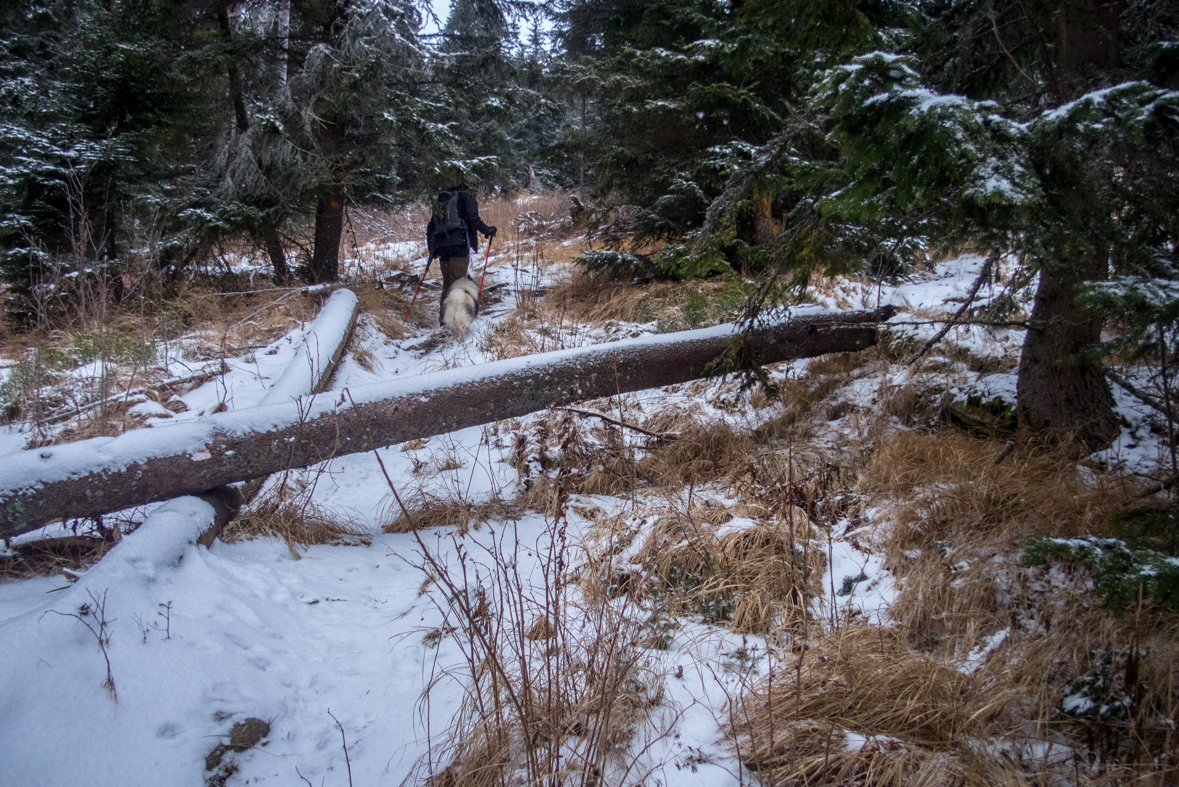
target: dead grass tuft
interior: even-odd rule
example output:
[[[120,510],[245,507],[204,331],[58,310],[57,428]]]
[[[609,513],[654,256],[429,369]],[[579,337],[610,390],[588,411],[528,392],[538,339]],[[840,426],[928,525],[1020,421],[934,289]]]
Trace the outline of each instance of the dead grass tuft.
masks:
[[[682,508],[672,505],[644,512],[643,516],[653,518],[642,546],[632,558],[650,579],[641,594],[666,595],[673,611],[703,615],[707,621],[725,623],[737,632],[763,634],[788,627],[793,629],[806,617],[806,602],[820,593],[819,583],[825,563],[821,550],[809,546],[815,535],[808,516],[802,510],[790,506],[783,517],[754,521],[733,521],[732,513],[716,501],[703,500]],[[632,581],[630,587],[637,590],[638,585]]]
[[[980,680],[906,648],[896,631],[871,626],[853,626],[826,637],[799,653],[796,663],[770,673],[741,698],[732,713],[730,731],[741,761],[776,785],[826,785],[849,784],[900,785],[908,783],[990,785],[998,766],[979,771],[970,743],[987,735],[989,723],[999,714],[1005,698],[988,694]]]
[[[115,544],[113,540],[78,535],[22,542],[9,553],[0,555],[0,581],[61,573],[64,569],[73,571],[83,569],[95,563]]]
[[[207,360],[237,353],[264,346],[290,330],[299,322],[313,319],[320,305],[320,298],[295,290],[263,287],[226,293],[201,281],[169,301],[160,302],[155,335],[166,337],[184,337],[181,341],[184,350],[193,357]]]
[[[240,540],[275,536],[284,540],[294,558],[300,559],[297,546],[306,547],[317,544],[340,545],[366,545],[370,543],[368,530],[357,523],[342,520],[308,501],[278,494],[270,494],[251,505],[250,509],[229,525],[219,537],[228,544]]]
[[[511,528],[502,530],[493,544],[465,550],[461,565],[447,567],[425,553],[440,588],[434,599],[455,627],[454,634],[465,664],[454,671],[464,690],[464,703],[440,745],[431,748],[430,760],[418,763],[420,768],[447,761],[445,770],[425,777],[433,785],[572,784],[630,783],[635,762],[632,747],[652,711],[663,699],[662,675],[640,646],[644,632],[624,599],[618,604],[581,603],[570,560],[571,545],[562,515],[549,520],[546,535],[536,543],[546,555],[540,566],[545,593],[538,593],[521,581],[516,555],[519,544]],[[664,733],[648,728],[637,749]]]
[[[808,437],[814,425],[841,417],[854,409],[854,405],[845,401],[831,401],[832,394],[851,383],[859,372],[878,360],[878,353],[870,349],[862,352],[833,354],[814,358],[809,361],[803,374],[790,376],[778,383],[779,400],[783,408],[781,415],[759,427],[758,434],[763,437],[781,437],[792,431],[797,437]]]
[[[404,533],[438,527],[455,527],[460,535],[465,535],[472,527],[477,530],[486,522],[519,518],[521,511],[518,505],[503,499],[497,495],[487,500],[477,503],[449,498],[443,498],[431,495],[422,497],[408,506],[409,517],[398,508],[395,516],[381,528],[385,533]]]
[[[578,268],[559,281],[545,293],[544,302],[548,309],[558,309],[574,321],[599,327],[612,322],[657,323],[661,331],[672,331],[703,327],[735,318],[744,296],[741,285],[736,281],[725,279],[707,281],[659,282],[637,285],[633,283],[611,281]]]
[[[1105,477],[1077,465],[1065,452],[1021,449],[996,467],[994,461],[1004,448],[1001,442],[975,438],[949,429],[936,433],[898,431],[872,455],[861,480],[860,491],[879,501],[896,501],[891,514],[897,525],[891,559],[900,560],[902,551],[934,547],[939,541],[992,540],[1001,534],[1010,540],[1035,536],[1062,537],[1098,532],[1106,515],[1125,506],[1136,489],[1123,479]]]
[[[115,401],[105,408],[96,409],[69,423],[56,432],[49,440],[44,442],[36,441],[30,444],[29,448],[38,447],[44,444],[62,444],[102,436],[116,436],[125,432],[141,428],[147,425],[141,418],[128,414],[129,405],[133,403]]]
[[[357,295],[362,313],[368,315],[379,330],[390,340],[397,340],[405,337],[407,333],[406,326],[402,319],[409,304],[409,296],[397,289],[383,285],[379,288],[373,286],[353,288]]]

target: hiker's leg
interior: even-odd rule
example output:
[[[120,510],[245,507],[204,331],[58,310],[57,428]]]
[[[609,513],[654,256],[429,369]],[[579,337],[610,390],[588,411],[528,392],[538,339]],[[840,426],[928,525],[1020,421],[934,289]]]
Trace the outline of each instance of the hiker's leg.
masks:
[[[440,259],[443,282],[443,287],[439,303],[439,321],[442,326],[443,310],[446,296],[454,282],[466,275],[469,262],[469,256]]]

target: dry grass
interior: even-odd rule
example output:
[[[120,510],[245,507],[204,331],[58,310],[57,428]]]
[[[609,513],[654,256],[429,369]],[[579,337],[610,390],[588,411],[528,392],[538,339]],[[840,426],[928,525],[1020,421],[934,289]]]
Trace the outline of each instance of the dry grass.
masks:
[[[219,538],[228,543],[255,538],[276,537],[285,541],[294,559],[301,559],[296,547],[306,547],[317,544],[338,545],[366,545],[370,544],[369,531],[357,523],[340,519],[336,514],[324,510],[300,496],[294,496],[275,493],[253,503],[250,508],[223,531]]]
[[[995,467],[1001,444],[946,429],[937,432],[896,432],[884,440],[865,467],[858,491],[884,515],[875,536],[903,590],[889,611],[897,640],[939,662],[964,665],[1002,703],[1001,730],[974,730],[968,736],[990,741],[1001,734],[1009,750],[1006,766],[992,758],[963,758],[953,769],[967,779],[973,769],[1013,783],[1030,784],[1056,778],[1079,784],[1168,783],[1179,775],[1174,753],[1175,734],[1169,721],[1179,704],[1175,687],[1179,664],[1175,647],[1179,618],[1141,605],[1120,619],[1102,607],[1086,572],[1023,566],[1021,548],[1027,538],[1105,534],[1106,517],[1131,502],[1137,484],[1079,466],[1063,451],[1024,446]],[[1041,763],[1044,741],[1054,744],[1056,755]]]
[[[391,287],[372,285],[352,288],[358,297],[361,312],[368,315],[379,330],[390,340],[397,340],[403,338],[408,334],[403,320],[412,295]]]
[[[544,301],[548,309],[560,311],[579,323],[600,326],[611,322],[658,323],[666,331],[706,326],[733,319],[741,302],[742,293],[739,286],[727,279],[705,281],[657,282],[640,285],[610,281],[578,269],[565,277],[545,293]]]
[[[1012,596],[1019,595],[1011,585],[1013,571],[1018,572],[1019,544],[1030,537],[1068,537],[1101,532],[1106,516],[1129,502],[1134,490],[1121,479],[1097,477],[1069,461],[1062,453],[1020,450],[996,467],[993,463],[1003,445],[947,429],[937,433],[897,432],[872,455],[859,482],[859,492],[885,512],[888,529],[882,548],[893,575],[904,578],[904,590],[890,612],[917,646],[960,658],[975,647],[980,638],[1002,629],[1009,622]]]
[[[631,561],[642,565],[647,583],[629,582],[632,589],[642,588],[639,595],[666,594],[673,612],[701,614],[708,621],[726,624],[737,632],[761,634],[797,628],[807,615],[807,601],[821,594],[819,583],[826,562],[821,550],[811,544],[816,534],[805,511],[789,506],[783,516],[732,525],[729,510],[714,501],[690,503],[684,508],[667,506],[641,512],[654,522],[647,530],[646,539]]]
[[[753,436],[723,421],[703,422],[698,412],[672,407],[642,418],[640,412],[623,404],[621,410],[608,406],[606,415],[666,436],[655,438],[597,420],[581,417],[564,410],[552,411],[534,421],[528,431],[518,431],[514,438],[513,462],[521,476],[523,507],[542,512],[551,511],[551,481],[559,473],[566,473],[563,482],[573,494],[625,496],[641,486],[676,490],[684,486],[704,484],[745,472],[758,444]]]
[[[438,603],[463,654],[465,664],[455,677],[464,687],[464,703],[442,742],[431,742],[429,757],[419,764],[425,784],[450,786],[572,783],[585,784],[642,782],[646,774],[636,773],[630,746],[637,736],[646,742],[661,735],[646,723],[663,699],[662,675],[642,649],[643,632],[634,609],[625,604],[583,603],[577,596],[569,536],[561,513],[549,521],[547,533],[536,545],[543,553],[540,580],[525,584],[518,573],[516,535],[506,527],[490,546],[471,545],[454,566],[445,565],[419,541],[427,563],[424,567],[442,588]],[[436,641],[435,632],[429,632],[427,642]]]
[[[1024,447],[996,467],[993,463],[1002,450],[1002,443],[972,437],[948,428],[937,433],[898,431],[874,453],[861,479],[860,492],[878,501],[899,501],[893,509],[896,523],[892,559],[899,560],[903,551],[915,548],[930,548],[940,541],[993,540],[1002,535],[1009,539],[1036,536],[1064,537],[1097,532],[1106,515],[1127,505],[1137,488],[1125,478],[1093,473],[1077,465],[1064,451],[1042,451]]]
[[[460,535],[465,535],[472,528],[478,530],[483,523],[517,518],[522,514],[518,505],[497,495],[480,503],[428,495],[424,495],[406,505],[409,515],[399,509],[381,529],[387,533],[406,533],[418,530],[440,527],[455,527]]]
[[[741,761],[773,785],[988,785],[1003,782],[1006,769],[998,758],[988,761],[974,752],[972,742],[986,738],[1005,701],[978,679],[908,649],[894,630],[858,625],[817,640],[795,658],[755,684],[731,711],[731,732]]]
[[[702,282],[661,282],[639,285],[611,282],[586,273],[577,266],[562,271],[554,285],[541,289],[539,272],[558,261],[576,262],[581,248],[591,248],[590,244],[582,244],[575,248],[563,245],[555,247],[543,241],[535,243],[522,242],[515,245],[513,296],[515,308],[497,326],[481,348],[501,359],[583,345],[587,329],[617,330],[624,323],[654,324],[662,332],[702,327],[733,319],[742,300],[742,285],[733,280]]]
[[[322,301],[319,296],[309,296],[298,290],[283,290],[260,287],[247,292],[230,294],[197,285],[175,299],[162,304],[156,333],[174,337],[183,335],[182,344],[186,352],[197,358],[206,359],[223,357],[263,346],[286,333],[298,323],[313,319]]]
[[[19,545],[9,554],[0,556],[0,581],[61,573],[63,569],[74,571],[83,569],[98,561],[114,544],[114,540],[82,536],[68,536],[24,542]]]
[[[879,360],[879,355],[873,348],[862,352],[833,354],[810,359],[804,374],[788,377],[778,384],[780,402],[785,410],[782,414],[759,428],[759,434],[780,436],[818,422],[832,420],[850,412],[853,406],[846,402],[829,402],[831,395],[871,369]]]

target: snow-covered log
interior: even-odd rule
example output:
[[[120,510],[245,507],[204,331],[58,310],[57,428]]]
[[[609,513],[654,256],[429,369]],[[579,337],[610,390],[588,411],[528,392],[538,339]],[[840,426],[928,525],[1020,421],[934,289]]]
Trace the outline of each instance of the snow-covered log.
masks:
[[[443,371],[209,416],[203,420],[128,432],[121,435],[25,451],[7,456],[0,470],[0,537],[10,537],[61,517],[92,516],[182,495],[194,494],[287,469],[312,465],[332,458],[595,398],[681,383],[705,376],[707,365],[727,350],[738,333],[732,324],[712,328],[651,336]],[[742,345],[752,358],[763,363],[866,349],[877,341],[876,324],[892,316],[891,306],[871,312],[815,312],[749,331]]]
[[[260,401],[258,407],[293,401],[324,389],[335,371],[359,316],[359,299],[351,290],[341,289],[331,294],[306,333],[292,360]],[[209,546],[227,524],[238,515],[241,507],[252,499],[268,476],[260,476],[239,487],[224,485],[200,494],[200,498],[213,507],[215,514],[213,525],[199,538],[202,544]]]
[[[143,524],[113,547],[94,567],[83,573],[68,595],[79,600],[79,604],[85,601],[84,590],[99,594],[108,588],[121,586],[123,582],[136,581],[146,584],[155,581],[158,575],[178,565],[185,554],[214,523],[215,513],[212,507],[197,498],[186,496],[171,500],[152,511]]]
[[[258,405],[265,406],[288,402],[321,390],[334,371],[347,343],[347,339],[355,324],[358,314],[358,298],[351,290],[341,289],[331,295],[320,311],[293,359]]]

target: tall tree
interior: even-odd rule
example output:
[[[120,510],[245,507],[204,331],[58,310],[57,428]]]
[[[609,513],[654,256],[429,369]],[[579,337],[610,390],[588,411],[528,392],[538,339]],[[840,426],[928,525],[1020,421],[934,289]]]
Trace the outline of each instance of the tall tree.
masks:
[[[490,0],[454,0],[433,58],[433,70],[439,87],[440,119],[446,122],[453,141],[449,155],[441,163],[431,185],[443,187],[459,181],[480,182],[489,186],[516,188],[525,183],[542,150],[557,131],[561,107],[550,95],[544,65],[518,39],[516,23],[522,18],[518,5]]]
[[[418,37],[419,15],[409,0],[293,0],[276,8],[265,4],[251,9],[242,20],[236,54],[245,64],[243,90],[253,116],[223,149],[216,183],[204,197],[204,213],[211,231],[247,232],[267,251],[279,276],[286,261],[278,231],[306,219],[312,222],[313,250],[299,271],[308,281],[333,281],[339,276],[339,252],[348,204],[373,201],[386,205],[408,197],[402,193],[447,148],[447,130],[434,119],[438,112],[427,91],[426,51]]]

